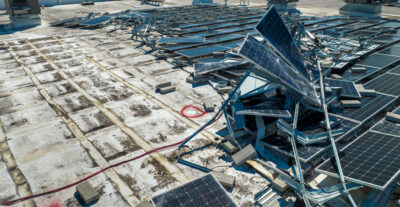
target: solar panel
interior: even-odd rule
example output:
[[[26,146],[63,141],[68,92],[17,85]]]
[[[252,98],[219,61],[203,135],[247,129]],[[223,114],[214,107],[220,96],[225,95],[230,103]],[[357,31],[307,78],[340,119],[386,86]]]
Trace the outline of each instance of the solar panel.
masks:
[[[205,40],[205,38],[198,38],[195,37],[191,38],[162,38],[157,41],[158,44],[162,44],[179,43],[203,43]]]
[[[343,172],[346,180],[374,188],[380,190],[385,190],[387,186],[395,180],[400,173],[400,137],[392,136],[380,133],[368,131],[359,137],[342,149],[339,155]],[[324,161],[324,163],[317,167],[317,171],[321,173],[333,176],[338,177],[338,173],[336,167],[334,159]]]
[[[354,82],[339,80],[330,79],[326,79],[323,81],[331,87],[340,87],[341,89],[340,95],[344,97],[355,98],[361,98],[361,96],[357,89],[356,88]]]
[[[390,74],[386,73],[364,84],[364,88],[369,89],[373,89],[376,91],[387,94],[398,96],[400,96],[400,74]]]
[[[203,56],[211,54],[215,52],[220,52],[229,50],[230,48],[225,47],[217,45],[213,46],[206,47],[190,49],[177,51],[176,53],[185,57],[190,58],[194,58]]]
[[[307,72],[302,55],[301,55],[299,50],[290,33],[284,23],[279,14],[276,10],[275,7],[271,7],[264,16],[258,23],[255,28],[267,41],[271,45],[289,62],[297,69],[306,77],[308,77]]]
[[[398,56],[400,57],[400,45],[395,45],[379,52],[381,54],[385,54],[389,55]]]
[[[400,41],[400,36],[393,35],[389,35],[385,34],[387,35],[383,35],[373,38],[372,37],[372,41],[375,43],[382,44],[394,43]]]
[[[298,145],[298,152],[300,160],[304,162],[309,162],[317,158],[322,153],[326,150],[331,148],[328,143],[320,143],[322,144],[304,145]],[[279,152],[293,157],[293,153],[290,144],[286,138],[282,139],[275,139],[272,137],[264,140],[268,147]],[[344,130],[344,134],[338,136],[334,136],[336,142],[342,139],[354,131],[360,126],[359,123],[348,120],[342,119],[339,125],[333,128],[333,130],[339,129],[339,128]],[[301,132],[307,135],[320,133],[327,132],[323,129],[318,127],[318,129],[302,131]]]
[[[271,52],[268,47],[259,42],[252,36],[248,35],[242,45],[238,53],[243,57],[247,59],[259,67],[254,70],[257,74],[270,80],[278,83],[292,90],[290,92],[295,92],[299,97],[308,102],[316,105],[320,105],[319,99],[314,88],[312,86],[302,75],[294,70],[287,64],[279,59],[278,56]]]
[[[400,74],[400,65],[394,68],[387,72],[398,74]]]
[[[156,196],[151,199],[156,207],[185,207],[189,206],[196,207],[235,207],[237,206],[228,195],[224,189],[215,178],[213,175],[209,174],[207,175],[173,189],[169,191]]]
[[[87,21],[85,21],[79,24],[82,26],[96,26],[105,22],[106,22],[114,18],[110,16],[99,16],[101,17],[94,18]]]
[[[360,65],[371,66],[379,68],[384,68],[395,63],[400,61],[400,59],[397,57],[376,53],[366,57],[366,58],[356,63]]]
[[[370,66],[365,66],[356,64],[352,67],[364,67],[366,68],[366,72],[364,73],[352,73],[350,68],[344,72],[342,76],[343,78],[343,80],[355,82],[357,82],[373,74],[374,74],[380,70],[382,69]]]
[[[215,71],[227,69],[234,67],[242,66],[248,63],[247,61],[234,61],[230,62],[211,62],[194,64],[194,76],[197,76],[209,73]]]
[[[397,97],[387,95],[379,94],[378,94],[374,97],[362,97],[360,101],[361,103],[361,107],[359,108],[349,108],[343,109],[343,111],[339,113],[337,113],[344,117],[361,122],[367,121],[368,120],[373,116],[383,110],[393,102],[396,98]]]
[[[269,117],[284,118],[289,118],[287,119],[293,118],[288,110],[280,110],[262,109],[247,109],[245,110],[241,110],[236,113],[238,115],[245,115],[264,116]]]
[[[399,124],[392,122],[385,120],[387,119],[383,119],[380,121],[371,128],[371,130],[381,132],[387,134],[389,134],[395,136],[400,136],[400,124]]]
[[[398,114],[400,114],[400,107],[399,107],[393,111],[393,113]]]

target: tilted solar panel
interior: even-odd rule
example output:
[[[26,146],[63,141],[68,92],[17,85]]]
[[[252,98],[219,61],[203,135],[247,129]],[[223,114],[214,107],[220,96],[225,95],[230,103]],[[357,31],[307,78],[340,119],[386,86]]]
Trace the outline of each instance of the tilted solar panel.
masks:
[[[96,26],[100,24],[102,24],[114,18],[110,16],[99,16],[101,17],[94,18],[84,22],[80,23],[81,26]]]
[[[374,89],[375,91],[387,94],[398,96],[400,96],[400,74],[394,74],[386,73],[364,84],[364,88],[369,89]]]
[[[355,98],[361,98],[361,96],[356,87],[354,83],[350,81],[337,80],[331,79],[324,79],[324,83],[328,84],[331,87],[340,87],[341,89],[340,95],[344,97]]]
[[[392,183],[400,173],[400,137],[369,131],[368,131],[343,148],[339,154],[341,164],[345,179],[349,181],[374,188],[380,190],[385,190],[391,182]],[[338,177],[338,173],[336,167],[334,159],[329,159],[316,168],[316,170],[321,173],[333,176]]]
[[[235,207],[237,206],[228,195],[224,189],[215,178],[213,175],[209,174],[207,175],[173,189],[169,191],[156,196],[151,199],[156,207],[185,207],[189,206],[194,207]]]
[[[238,115],[247,115],[262,116],[271,117],[284,118],[288,118],[290,119],[292,117],[289,111],[287,110],[281,110],[263,109],[247,109],[245,110],[241,110],[236,113]]]
[[[227,69],[234,67],[242,66],[248,63],[247,61],[234,61],[232,62],[216,62],[202,63],[194,64],[194,76],[197,76],[209,73],[215,71]]]
[[[264,16],[258,23],[255,28],[267,41],[273,47],[290,63],[306,77],[308,77],[307,70],[304,63],[304,59],[300,53],[300,52],[290,33],[284,23],[279,14],[276,10],[275,7],[271,7]]]
[[[252,36],[248,35],[244,41],[238,53],[243,57],[247,59],[259,67],[254,70],[257,74],[274,82],[276,82],[290,89],[290,91],[295,93],[300,99],[304,100],[309,103],[316,105],[320,105],[320,102],[315,90],[308,80],[305,79],[301,74],[297,72],[293,69],[276,55],[270,51],[270,49],[265,45],[259,42]]]
[[[162,44],[177,43],[203,43],[205,40],[205,38],[162,38],[157,41],[158,44]]]
[[[400,74],[400,65],[394,68],[387,72],[398,74]]]

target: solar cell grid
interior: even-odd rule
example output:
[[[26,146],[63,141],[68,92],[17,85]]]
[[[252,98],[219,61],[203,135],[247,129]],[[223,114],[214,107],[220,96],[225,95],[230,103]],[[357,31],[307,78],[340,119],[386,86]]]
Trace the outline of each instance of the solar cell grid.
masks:
[[[196,207],[235,207],[237,206],[228,195],[221,185],[218,182],[211,174],[205,176],[185,184],[160,195],[153,197],[152,200],[156,207],[185,207],[189,206]]]
[[[400,74],[396,74],[386,73],[364,84],[364,88],[369,89],[373,89],[376,91],[387,94],[398,96],[400,96]]]
[[[308,77],[306,68],[304,62],[304,60],[298,48],[286,26],[279,14],[276,10],[275,7],[271,7],[260,21],[255,28],[269,43],[271,45],[286,59],[298,70],[306,77]]]
[[[382,54],[391,55],[400,57],[400,45],[398,44],[383,50],[378,53]]]
[[[400,65],[394,68],[387,72],[398,74],[400,74]]]
[[[364,67],[366,68],[366,72],[364,73],[352,73],[350,68],[344,72],[342,76],[343,78],[343,80],[355,82],[357,82],[373,74],[374,74],[380,70],[382,69],[370,66],[365,66],[356,64],[352,67]]]
[[[383,119],[380,121],[370,129],[372,130],[384,133],[389,134],[396,136],[400,136],[400,124],[398,124],[388,121],[384,119]]]
[[[400,59],[397,57],[376,53],[371,55],[370,55],[365,58],[356,64],[369,66],[380,68],[384,68],[395,63],[400,61]]]
[[[389,105],[397,98],[395,97],[381,94],[378,94],[374,97],[362,97],[360,101],[361,101],[361,105],[362,104],[360,108],[349,108],[343,109],[343,111],[339,114],[344,117],[361,122],[364,122],[368,120],[374,115],[378,113],[383,110]]]
[[[373,42],[381,44],[394,43],[400,40],[400,36],[395,35],[391,35],[386,34],[379,36],[372,39]]]
[[[400,174],[400,137],[392,136],[375,132],[368,131],[356,139],[351,143],[341,150],[340,157],[342,168],[345,178],[350,181],[371,187],[376,189],[383,190]],[[334,163],[334,159],[326,161],[317,167],[317,171],[326,174],[337,177],[336,165]]]
[[[80,23],[80,25],[85,26],[95,26],[103,23],[112,19],[112,17],[110,16],[99,16],[101,17],[94,18],[84,22]]]
[[[287,87],[298,94],[300,99],[301,97],[308,102],[316,105],[320,105],[319,99],[313,87],[302,75],[298,73],[287,64],[279,59],[276,55],[272,53],[268,47],[259,42],[252,36],[248,35],[238,53],[243,57],[247,59],[258,66],[258,69],[255,70],[262,76],[269,76],[264,78],[270,79]]]
[[[340,95],[344,97],[357,98],[361,98],[361,96],[357,89],[356,88],[354,83],[349,81],[338,80],[330,79],[325,79],[324,81],[331,87],[338,87],[342,88],[341,91]]]

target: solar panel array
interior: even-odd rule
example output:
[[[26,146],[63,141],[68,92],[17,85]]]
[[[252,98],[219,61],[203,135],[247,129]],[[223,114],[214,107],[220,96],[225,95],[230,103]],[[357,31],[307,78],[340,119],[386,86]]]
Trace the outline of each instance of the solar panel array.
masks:
[[[227,69],[244,65],[248,63],[247,61],[234,61],[230,62],[214,62],[202,63],[194,64],[194,76],[204,75],[205,74],[216,71]]]
[[[319,99],[314,88],[312,86],[303,76],[292,69],[289,65],[282,61],[278,57],[278,56],[271,52],[269,48],[263,44],[259,42],[252,36],[248,35],[238,53],[243,57],[247,59],[259,67],[256,70],[259,74],[261,76],[281,84],[286,87],[290,88],[291,90],[296,92],[298,96],[306,101],[315,105],[320,105]]]
[[[218,182],[213,175],[209,174],[193,181],[180,186],[162,194],[156,196],[151,199],[156,207],[185,207],[189,206],[194,207],[235,207],[237,206],[228,195],[224,189]]]
[[[157,41],[158,44],[179,43],[201,43],[205,41],[205,38],[162,38]]]
[[[383,54],[389,55],[398,56],[400,57],[400,45],[395,45],[393,46],[381,51],[381,52],[378,53]]]
[[[285,118],[289,118],[287,119],[293,118],[288,110],[281,110],[263,109],[247,109],[245,110],[241,110],[236,113],[238,115],[246,115],[263,116],[270,117]]]
[[[364,73],[353,73],[351,72],[351,68],[345,71],[342,76],[343,78],[343,80],[355,82],[357,82],[371,75],[372,75],[382,69],[370,66],[366,66],[355,64],[357,65],[353,65],[353,67],[364,67],[366,68],[366,72]]]
[[[303,57],[300,53],[298,48],[291,35],[284,23],[279,14],[276,10],[275,7],[271,7],[264,16],[258,23],[255,28],[269,43],[271,45],[298,70],[306,77],[308,77],[307,70],[305,66]]]
[[[342,168],[345,178],[349,181],[368,186],[376,189],[383,190],[400,175],[400,137],[387,135],[380,133],[368,131],[343,148],[339,154]],[[317,167],[317,171],[326,174],[337,177],[337,171],[334,159],[326,160],[326,161]]]
[[[341,89],[340,95],[344,97],[355,98],[361,98],[361,96],[357,89],[356,88],[354,82],[339,80],[330,79],[326,79],[323,81],[331,87],[340,87]]]
[[[390,74],[386,73],[364,84],[364,88],[369,89],[373,89],[376,91],[387,94],[398,96],[400,96],[400,73],[399,75],[395,74]]]
[[[372,130],[380,132],[387,134],[390,134],[396,136],[400,136],[400,124],[395,123],[388,121],[384,119],[383,119],[371,128]]]
[[[400,61],[400,59],[397,57],[376,53],[367,57],[359,62],[357,62],[357,64],[362,65],[371,66],[379,68],[384,68],[397,62]]]
[[[388,106],[395,101],[396,97],[380,94],[378,94],[374,97],[362,97],[360,101],[361,103],[361,107],[359,108],[349,108],[343,109],[343,111],[339,113],[338,114],[344,117],[361,122],[364,122],[368,120],[373,116],[383,110]]]

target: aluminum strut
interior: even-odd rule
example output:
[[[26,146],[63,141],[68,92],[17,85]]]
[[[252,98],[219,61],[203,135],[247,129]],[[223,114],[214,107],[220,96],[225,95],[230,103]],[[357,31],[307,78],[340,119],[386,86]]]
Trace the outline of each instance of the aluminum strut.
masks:
[[[355,207],[357,206],[346,186],[344,175],[342,169],[340,160],[336,146],[334,138],[333,139],[330,123],[327,107],[325,100],[325,97],[322,71],[319,60],[317,58],[318,71],[319,69],[320,77],[320,86],[321,96],[322,106],[325,118],[325,123],[326,127],[334,154],[335,159],[340,179],[346,194],[352,206]]]

